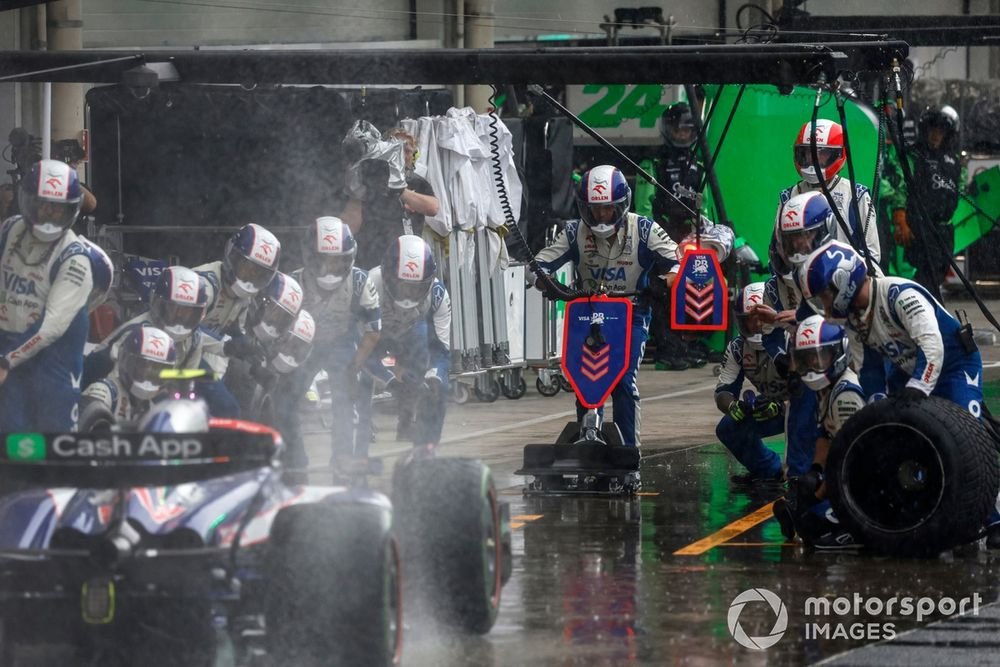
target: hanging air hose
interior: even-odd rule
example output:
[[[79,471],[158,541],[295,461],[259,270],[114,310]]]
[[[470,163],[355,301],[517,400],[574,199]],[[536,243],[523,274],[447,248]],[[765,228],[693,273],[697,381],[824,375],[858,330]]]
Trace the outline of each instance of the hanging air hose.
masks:
[[[503,168],[500,160],[498,118],[495,97],[499,91],[495,85],[491,85],[491,94],[489,98],[490,111],[489,132],[490,140],[491,167],[498,198],[504,213],[506,227],[525,248],[530,248],[515,219],[505,185]],[[590,292],[575,290],[571,290],[554,279],[540,267],[536,259],[529,255],[528,267],[536,277],[536,282],[545,295],[555,299],[568,301],[577,298],[589,296]]]
[[[934,223],[926,213],[919,190],[914,187],[913,176],[910,166],[905,143],[899,135],[897,145],[900,157],[900,163],[907,188],[907,193],[912,196],[917,209],[917,213],[926,224],[926,228],[930,230],[931,241],[937,244],[940,249],[946,249],[947,243]],[[980,309],[987,321],[1000,332],[1000,325],[981,298],[975,288],[965,275],[948,249],[947,253],[949,264]],[[898,62],[894,62],[893,71],[895,86],[896,110],[896,128],[901,136],[904,103],[900,78],[900,67]],[[935,272],[932,266],[932,277]]]
[[[858,227],[853,232],[861,237],[856,240],[864,249],[869,271],[873,268],[874,260],[869,257],[870,251],[867,242],[867,235],[873,211],[870,201],[864,222],[861,219],[857,193],[858,188],[850,144],[844,97],[840,95],[839,90],[835,94],[835,98],[843,134],[844,142],[844,149],[847,158],[848,174],[851,186],[850,212],[854,217]],[[875,181],[872,185],[876,189],[879,183]]]
[[[852,232],[839,209],[826,182],[825,172],[821,169],[817,144],[817,124],[821,98],[824,88],[825,78],[821,75],[812,114],[810,137],[810,144],[812,165],[822,191],[837,221],[839,227],[852,246],[865,260],[867,269],[870,275],[874,274],[873,266],[866,243],[858,243],[856,236],[856,230]],[[847,161],[852,160],[849,151],[846,156]]]

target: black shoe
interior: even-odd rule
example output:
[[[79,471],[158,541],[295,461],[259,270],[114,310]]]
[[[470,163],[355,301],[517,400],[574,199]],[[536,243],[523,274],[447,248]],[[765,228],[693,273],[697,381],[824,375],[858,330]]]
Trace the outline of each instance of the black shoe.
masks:
[[[659,371],[681,371],[689,369],[691,366],[686,359],[678,357],[672,357],[656,360],[655,369]]]
[[[737,474],[730,476],[731,483],[735,485],[746,486],[771,485],[781,485],[784,481],[784,477],[783,472],[779,471],[775,476],[769,477],[756,477],[749,473]]]
[[[986,548],[991,550],[996,549],[1000,549],[1000,524],[994,524],[986,528],[986,537],[985,544]]]
[[[689,352],[685,359],[686,363],[693,368],[701,368],[705,366],[708,362],[707,358]]]
[[[815,549],[827,551],[859,549],[863,547],[849,532],[837,524],[829,522],[830,530],[816,538],[805,542],[807,545]]]
[[[789,505],[784,498],[779,498],[773,504],[773,513],[780,526],[781,532],[785,539],[789,541],[793,540],[796,534],[794,520]]]

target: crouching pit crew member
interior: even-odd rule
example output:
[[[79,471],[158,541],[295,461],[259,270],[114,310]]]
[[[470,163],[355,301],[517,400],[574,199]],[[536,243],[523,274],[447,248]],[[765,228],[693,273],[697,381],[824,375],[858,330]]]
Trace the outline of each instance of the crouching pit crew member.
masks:
[[[789,479],[789,490],[785,497],[776,501],[774,511],[786,538],[792,539],[797,533],[806,545],[819,549],[841,549],[859,547],[854,539],[837,521],[827,496],[824,471],[831,442],[846,422],[865,405],[865,398],[857,373],[850,367],[851,351],[846,332],[841,326],[824,321],[822,316],[814,314],[800,323],[793,340],[793,366],[804,384],[817,393],[818,404],[817,419],[820,431],[816,444],[813,464],[807,473]]]
[[[746,469],[747,473],[732,476],[732,482],[747,484],[757,482],[781,482],[784,477],[780,456],[766,447],[762,439],[785,432],[785,402],[788,397],[787,383],[764,348],[761,333],[761,324],[753,314],[755,307],[763,302],[765,283],[759,282],[745,286],[733,308],[739,334],[728,344],[715,393],[716,406],[724,415],[716,427],[716,436]],[[741,396],[744,380],[748,380],[757,392],[748,391]]]

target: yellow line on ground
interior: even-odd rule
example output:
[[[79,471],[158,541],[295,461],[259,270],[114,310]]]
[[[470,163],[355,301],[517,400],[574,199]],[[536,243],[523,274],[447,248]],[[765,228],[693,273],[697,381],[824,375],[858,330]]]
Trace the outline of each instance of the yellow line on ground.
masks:
[[[516,530],[521,528],[528,522],[536,521],[545,515],[515,515],[511,517],[511,529]]]
[[[674,552],[674,555],[692,556],[701,554],[728,541],[773,516],[773,501],[742,518],[729,524],[715,533]]]
[[[779,543],[763,542],[728,542],[717,546],[724,547],[772,547],[776,546],[783,547],[794,547],[798,544],[794,542],[783,542]]]
[[[655,497],[660,495],[660,493],[658,492],[637,492],[636,494],[637,496],[648,497]]]

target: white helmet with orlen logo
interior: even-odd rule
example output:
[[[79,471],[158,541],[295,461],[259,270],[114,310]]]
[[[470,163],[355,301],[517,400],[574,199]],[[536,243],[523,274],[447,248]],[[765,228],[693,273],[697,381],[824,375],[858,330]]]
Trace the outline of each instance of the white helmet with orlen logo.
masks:
[[[278,339],[294,324],[302,307],[302,288],[296,280],[286,274],[278,272],[271,283],[251,303],[248,315],[247,325],[261,342],[269,343]]]
[[[153,326],[137,326],[125,339],[118,354],[118,376],[131,395],[142,400],[149,400],[159,392],[162,386],[161,371],[172,369],[176,363],[176,349],[173,339],[165,332]]]
[[[224,252],[222,270],[224,283],[240,298],[251,298],[270,283],[278,269],[281,251],[280,241],[269,231],[256,223],[251,223],[244,226],[227,241]]]
[[[756,307],[764,304],[765,282],[755,282],[747,285],[742,289],[735,304],[735,317],[739,333],[751,346],[757,349],[763,349],[761,325],[752,314]]]
[[[207,284],[204,278],[192,269],[179,266],[166,267],[160,275],[153,289],[150,304],[150,321],[176,341],[186,338],[199,326],[207,311],[209,303]]]
[[[576,192],[577,206],[583,223],[599,238],[609,238],[622,227],[631,204],[631,190],[622,172],[611,165],[599,165],[584,173]]]
[[[406,309],[418,307],[429,294],[436,272],[436,264],[430,248],[424,240],[414,235],[402,235],[387,249],[381,264],[382,279],[389,296],[398,307]]]
[[[326,216],[316,218],[314,232],[303,250],[304,259],[308,272],[314,276],[319,287],[326,290],[333,290],[351,273],[354,263],[357,245],[350,228],[339,217]]]
[[[311,352],[315,335],[315,323],[313,318],[307,310],[301,310],[294,324],[279,340],[275,346],[275,353],[271,360],[272,367],[280,373],[284,374],[292,372],[304,363]]]

